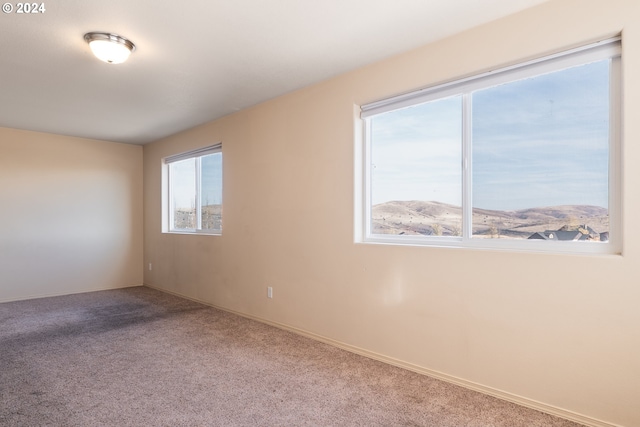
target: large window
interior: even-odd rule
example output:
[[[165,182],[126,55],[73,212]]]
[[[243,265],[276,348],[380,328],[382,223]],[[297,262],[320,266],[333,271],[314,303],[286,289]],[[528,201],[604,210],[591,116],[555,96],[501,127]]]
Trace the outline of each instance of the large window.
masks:
[[[610,40],[519,65],[366,105],[361,108],[365,126],[363,194],[363,241],[376,242],[581,252],[611,253],[620,251],[619,216],[620,40]]]
[[[221,145],[219,144],[198,150],[169,157],[165,159],[168,182],[167,189],[168,213],[167,217],[168,225],[164,229],[170,232],[216,234],[220,234],[222,230],[222,156]]]

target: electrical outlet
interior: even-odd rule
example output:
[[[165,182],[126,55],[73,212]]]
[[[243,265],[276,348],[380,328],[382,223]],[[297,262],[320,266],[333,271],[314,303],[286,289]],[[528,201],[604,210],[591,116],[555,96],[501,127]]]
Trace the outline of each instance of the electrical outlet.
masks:
[[[267,287],[267,297],[269,298],[273,298],[273,288],[271,287]]]
[[[149,263],[148,266],[149,271],[153,270],[152,269],[152,263]]]

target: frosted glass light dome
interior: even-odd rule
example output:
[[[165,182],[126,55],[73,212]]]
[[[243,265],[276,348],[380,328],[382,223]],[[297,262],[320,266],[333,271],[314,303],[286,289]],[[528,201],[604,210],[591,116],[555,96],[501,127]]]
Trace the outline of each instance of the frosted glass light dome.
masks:
[[[111,64],[118,64],[126,61],[129,56],[135,49],[135,45],[127,39],[118,35],[109,33],[92,32],[85,34],[84,38],[89,45],[93,53],[98,59]]]

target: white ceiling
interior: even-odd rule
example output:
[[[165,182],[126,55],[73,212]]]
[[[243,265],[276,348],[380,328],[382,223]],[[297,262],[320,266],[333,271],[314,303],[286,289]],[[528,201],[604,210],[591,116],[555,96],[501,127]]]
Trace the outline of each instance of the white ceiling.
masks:
[[[41,15],[0,14],[0,126],[121,142],[144,144],[300,88],[543,2],[543,0],[118,0],[44,0],[46,11]],[[103,63],[93,57],[82,36],[89,31],[114,32],[132,40],[138,48],[125,64],[116,65]]]

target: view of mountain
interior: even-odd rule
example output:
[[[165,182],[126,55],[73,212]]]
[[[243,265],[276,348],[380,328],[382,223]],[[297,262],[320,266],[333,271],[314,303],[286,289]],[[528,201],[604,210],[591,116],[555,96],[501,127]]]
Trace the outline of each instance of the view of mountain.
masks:
[[[526,239],[537,233],[553,230],[567,231],[580,229],[586,234],[591,234],[590,240],[594,239],[598,240],[601,233],[607,233],[609,229],[609,221],[608,210],[602,207],[583,205],[567,205],[507,211],[480,209],[473,209],[473,234],[478,237],[495,238],[505,237]],[[435,235],[452,236],[461,235],[461,207],[433,201],[392,201],[372,206],[372,233],[377,234],[390,234]]]

